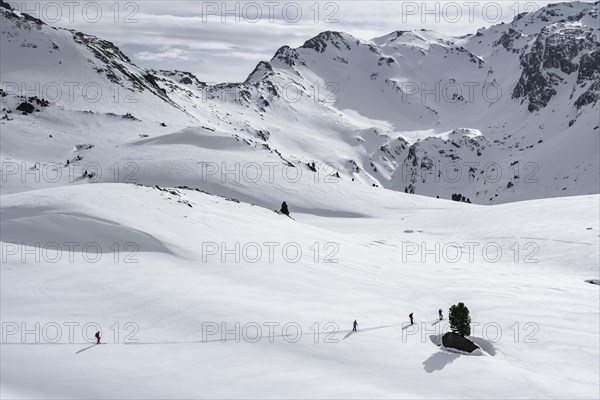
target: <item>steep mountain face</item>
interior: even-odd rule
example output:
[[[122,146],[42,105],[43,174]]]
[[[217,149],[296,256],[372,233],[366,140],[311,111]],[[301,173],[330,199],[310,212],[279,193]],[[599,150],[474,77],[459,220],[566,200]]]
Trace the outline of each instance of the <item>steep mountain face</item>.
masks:
[[[130,59],[113,43],[77,31],[51,27],[40,20],[14,10],[3,1],[0,8],[2,15],[2,83],[4,92],[14,94],[35,94],[39,97],[46,97],[55,106],[71,110],[88,110],[126,114],[135,109],[140,118],[150,118],[158,111],[165,114],[174,112],[173,107],[179,107],[170,100],[156,83],[150,73],[132,64]]]
[[[476,34],[458,38],[427,31],[397,31],[366,42],[340,32],[323,32],[297,48],[281,47],[269,62],[260,62],[243,83],[208,85],[189,72],[144,70],[136,66],[112,44],[78,32],[52,28],[3,6],[9,22],[2,32],[2,77],[5,108],[12,110],[29,97],[7,83],[74,81],[98,84],[105,92],[124,91],[118,102],[106,100],[106,95],[99,102],[55,100],[38,114],[41,119],[59,108],[63,119],[75,112],[90,110],[94,115],[86,115],[85,129],[102,134],[102,129],[91,128],[93,118],[103,118],[104,129],[133,131],[145,137],[172,133],[189,126],[204,126],[247,144],[248,149],[260,148],[283,164],[310,173],[310,162],[328,166],[336,176],[347,182],[448,199],[453,198],[483,204],[599,192],[598,117],[600,86],[598,4],[574,2],[551,5],[533,13],[519,15],[510,23],[479,30]],[[198,185],[198,176],[185,172],[195,169],[196,159],[181,159],[178,183]],[[178,149],[172,147],[159,152],[170,163],[179,156]],[[122,121],[104,117],[111,114],[134,116],[135,120],[122,127]],[[124,134],[112,147],[127,144],[136,138]],[[225,184],[215,181],[213,191],[230,194]],[[16,132],[28,122],[6,121]],[[106,158],[98,147],[92,154],[99,163]],[[255,157],[238,150],[235,157],[248,161]],[[155,184],[156,174],[148,174],[146,183]],[[17,158],[33,162],[22,152]],[[48,130],[56,130],[57,125],[48,125]],[[125,98],[137,100],[127,104]]]
[[[598,81],[598,67],[600,59],[600,45],[597,26],[593,23],[598,20],[598,9],[586,9],[543,27],[527,49],[527,44],[519,49],[511,45],[511,49],[519,51],[523,72],[513,93],[513,98],[529,100],[528,111],[537,111],[547,106],[551,99],[558,94],[561,85],[571,92],[570,98],[574,100],[573,105],[578,109],[586,105],[595,103],[599,100]],[[549,21],[550,17],[557,16],[566,17],[557,5],[552,5],[539,14],[537,18],[544,21]]]

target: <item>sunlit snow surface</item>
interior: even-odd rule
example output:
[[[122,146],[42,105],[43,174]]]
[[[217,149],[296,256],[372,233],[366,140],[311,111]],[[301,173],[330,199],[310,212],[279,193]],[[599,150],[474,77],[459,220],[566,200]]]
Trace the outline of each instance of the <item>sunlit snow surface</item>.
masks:
[[[397,84],[451,79],[486,81],[490,72],[503,88],[512,86],[519,77],[519,56],[491,45],[511,27],[534,36],[548,23],[560,30],[580,25],[559,23],[560,15],[542,23],[533,15],[461,40],[429,32],[395,33],[367,42],[347,38],[350,51],[330,45],[322,54],[303,47],[297,50],[306,64],[291,66],[275,56],[272,73],[259,67],[240,88],[254,90],[248,98],[221,99],[226,88],[181,83],[179,73],[155,72],[153,76],[169,98],[143,77],[149,72],[135,67],[108,46],[76,43],[71,32],[44,27],[29,29],[9,18],[2,32],[2,83],[53,82],[66,91],[65,82],[98,83],[104,93],[97,102],[66,95],[28,116],[13,110],[24,100],[6,87],[1,124],[2,191],[0,199],[1,398],[599,398],[600,315],[599,282],[598,105],[573,109],[575,76],[570,74],[546,108],[536,113],[508,96],[493,106],[481,101],[473,104],[398,102]],[[500,165],[500,180],[418,177],[416,195],[402,193],[408,184],[402,165],[411,159],[410,148],[419,160],[447,161],[443,154],[459,157],[463,178],[470,177],[469,163]],[[470,356],[437,346],[447,328],[448,307],[462,301],[471,309],[472,340],[481,348]],[[336,103],[323,101],[328,95],[309,87],[337,83]],[[303,90],[302,100],[294,102],[280,94],[290,83]],[[560,13],[576,14],[590,6],[575,2],[573,7],[560,6]],[[580,17],[581,23],[597,30],[597,15]],[[449,201],[453,193],[465,195],[477,205]],[[461,46],[484,60],[485,68],[478,68]],[[116,87],[103,68],[110,66],[121,80]],[[102,344],[93,346],[96,327],[102,330]],[[292,218],[276,212],[285,200]],[[377,65],[381,57],[394,57],[396,63]],[[408,313],[414,313],[416,324],[408,327]],[[436,321],[439,308],[447,320]],[[350,334],[354,319],[359,332]],[[101,62],[94,49],[109,59]]]

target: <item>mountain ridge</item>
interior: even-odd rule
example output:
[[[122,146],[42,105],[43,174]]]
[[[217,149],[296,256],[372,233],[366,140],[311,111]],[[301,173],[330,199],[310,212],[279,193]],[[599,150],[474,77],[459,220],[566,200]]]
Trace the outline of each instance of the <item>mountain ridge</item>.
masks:
[[[32,53],[43,42],[54,56],[45,63],[60,61],[61,71],[73,71],[56,74],[52,66],[37,71],[33,79],[43,83],[78,75],[80,82],[97,82],[106,92],[121,88],[138,102],[134,103],[101,101],[94,104],[83,98],[66,103],[62,98],[50,105],[68,110],[134,116],[150,135],[161,134],[164,123],[169,130],[201,125],[219,128],[250,143],[261,143],[299,166],[314,161],[334,165],[340,177],[371,186],[448,199],[457,193],[475,203],[490,204],[534,198],[594,193],[599,192],[594,150],[598,148],[598,123],[594,115],[600,94],[600,48],[597,42],[597,4],[575,2],[547,6],[533,13],[517,15],[512,22],[481,29],[471,35],[451,37],[430,31],[396,31],[364,42],[344,32],[326,31],[311,38],[295,49],[282,45],[269,61],[261,61],[242,83],[207,84],[190,72],[140,69],[112,43],[84,33],[40,26],[38,21],[23,16],[25,22],[36,25],[39,32],[18,43],[3,31],[3,45],[18,54]],[[9,63],[3,56],[2,81],[24,83],[33,78],[21,75],[22,66]],[[515,170],[515,165],[533,166],[536,184],[521,185],[523,169]],[[3,4],[3,13],[13,13],[14,32],[23,32],[20,17]],[[13,89],[14,95],[4,101],[12,110],[22,98]],[[61,45],[73,53],[61,59]],[[501,178],[489,177],[495,169],[501,171]],[[564,159],[560,169],[555,165],[557,157]],[[82,67],[83,58],[88,58],[88,66]],[[67,42],[66,31],[75,44]],[[496,98],[489,95],[495,91],[501,94]],[[303,121],[299,126],[286,121]],[[454,183],[454,173],[462,177]]]

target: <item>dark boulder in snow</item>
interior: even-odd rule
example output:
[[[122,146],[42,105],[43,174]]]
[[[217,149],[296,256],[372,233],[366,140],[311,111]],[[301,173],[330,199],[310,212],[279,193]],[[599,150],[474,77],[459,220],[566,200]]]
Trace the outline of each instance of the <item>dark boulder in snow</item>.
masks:
[[[35,107],[32,105],[28,103],[24,102],[25,103],[21,103],[16,109],[23,112],[23,113],[30,114],[34,112],[35,111]]]
[[[478,346],[468,339],[462,336],[452,332],[447,332],[442,338],[442,343],[444,347],[450,348],[470,353],[474,351],[479,348]]]

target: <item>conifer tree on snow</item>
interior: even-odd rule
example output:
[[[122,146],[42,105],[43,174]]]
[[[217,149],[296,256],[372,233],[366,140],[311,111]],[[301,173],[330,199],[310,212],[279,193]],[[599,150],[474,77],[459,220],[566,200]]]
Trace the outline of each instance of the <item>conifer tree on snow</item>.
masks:
[[[470,332],[471,319],[469,313],[469,309],[461,302],[459,302],[458,305],[451,305],[449,312],[449,319],[451,331],[464,337],[470,335],[471,331]]]
[[[285,201],[282,204],[280,212],[285,215],[289,216],[289,210],[287,205]]]

